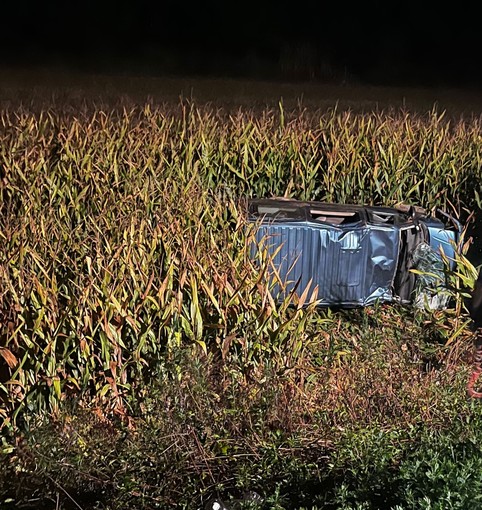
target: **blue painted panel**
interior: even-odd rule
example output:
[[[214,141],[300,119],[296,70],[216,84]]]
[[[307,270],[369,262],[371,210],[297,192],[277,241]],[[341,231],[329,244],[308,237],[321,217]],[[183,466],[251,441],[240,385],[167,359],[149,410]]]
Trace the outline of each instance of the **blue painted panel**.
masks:
[[[323,304],[350,306],[367,305],[377,300],[390,301],[393,296],[391,287],[396,269],[398,253],[398,236],[396,230],[383,227],[368,226],[339,228],[306,222],[286,223],[273,222],[260,225],[256,233],[257,246],[254,247],[253,256],[257,250],[267,250],[275,269],[272,274],[279,274],[278,283],[273,290],[273,294],[280,297],[289,293],[296,287],[297,294],[301,295],[308,286],[310,295],[317,288],[317,298]]]
[[[421,243],[428,243],[440,259],[440,248],[451,259],[455,254],[454,243],[458,241],[460,233],[460,225],[447,214],[447,224],[437,218],[412,209],[405,210],[385,207],[370,207],[294,201],[281,199],[261,199],[250,202],[250,220],[257,225],[256,242],[251,253],[253,259],[263,254],[268,255],[271,261],[269,273],[273,282],[272,294],[279,300],[294,292],[300,296],[307,289],[310,296],[321,305],[348,307],[369,305],[378,301],[387,302],[398,300],[405,302],[413,298],[412,292],[416,281],[411,272],[415,250]]]

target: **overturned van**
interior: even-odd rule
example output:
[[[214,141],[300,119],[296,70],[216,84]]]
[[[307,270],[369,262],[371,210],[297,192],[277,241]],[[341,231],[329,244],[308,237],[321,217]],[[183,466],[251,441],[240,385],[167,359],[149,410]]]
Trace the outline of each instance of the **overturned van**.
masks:
[[[300,295],[304,292],[321,306],[357,307],[370,305],[376,302],[424,303],[433,308],[443,308],[447,300],[443,296],[444,272],[442,250],[449,260],[453,260],[461,231],[460,222],[440,210],[432,216],[422,208],[403,206],[397,208],[296,201],[290,199],[268,198],[248,201],[248,218],[255,226],[255,240],[251,253],[253,259],[269,257],[274,282],[272,293],[280,299],[293,293]]]

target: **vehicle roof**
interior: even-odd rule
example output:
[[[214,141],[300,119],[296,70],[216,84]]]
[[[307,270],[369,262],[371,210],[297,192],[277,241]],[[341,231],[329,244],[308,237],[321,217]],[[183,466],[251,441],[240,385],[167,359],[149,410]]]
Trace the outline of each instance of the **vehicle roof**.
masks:
[[[294,207],[304,208],[307,207],[317,207],[321,206],[330,210],[337,211],[350,211],[357,212],[361,210],[370,210],[384,212],[392,212],[407,213],[411,206],[406,205],[402,205],[398,207],[382,206],[375,206],[355,204],[344,204],[319,201],[304,201],[290,198],[280,197],[274,197],[270,198],[254,198],[249,200],[249,204],[262,205],[290,205]],[[417,213],[427,215],[426,211],[422,208],[417,206],[413,206]]]
[[[425,219],[430,217],[423,208],[403,205],[399,207],[373,206],[354,204],[344,204],[316,201],[303,201],[281,197],[257,198],[249,200],[249,215],[256,217],[267,217],[271,219],[289,221],[293,220],[318,221],[332,223],[331,216],[347,216],[347,224],[350,216],[357,218],[352,222],[385,223],[389,222],[398,224],[411,223],[415,215],[419,219]]]

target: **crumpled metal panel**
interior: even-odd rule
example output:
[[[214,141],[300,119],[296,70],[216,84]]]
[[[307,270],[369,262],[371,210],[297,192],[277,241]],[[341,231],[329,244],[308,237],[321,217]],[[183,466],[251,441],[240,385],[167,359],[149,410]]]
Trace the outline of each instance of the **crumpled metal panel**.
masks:
[[[424,287],[428,285],[421,275],[417,275],[411,271],[418,268],[414,257],[423,242],[430,252],[429,265],[430,272],[442,266],[441,247],[449,258],[453,258],[457,249],[454,243],[460,239],[461,225],[457,220],[442,211],[437,211],[435,215],[428,214],[423,208],[402,205],[397,208],[334,204],[319,202],[306,202],[280,198],[251,200],[248,209],[250,221],[256,224],[256,244],[252,249],[251,256],[258,259],[266,249],[272,259],[270,275],[276,282],[272,289],[273,295],[279,300],[294,292],[299,296],[303,295],[309,299],[302,304],[307,305],[310,299],[321,305],[346,307],[370,305],[378,301],[408,303],[417,299],[417,295],[439,292],[443,285]],[[430,304],[436,307],[441,300],[437,296],[437,304],[433,299]]]
[[[261,224],[256,232],[257,246],[253,247],[253,257],[258,250],[267,249],[269,255],[272,259],[275,270],[271,274],[277,273],[282,281],[273,286],[272,293],[278,297],[286,296],[296,287],[296,293],[300,296],[307,287],[309,296],[323,305],[356,306],[366,306],[378,301],[393,301],[392,285],[397,266],[399,247],[399,230],[389,227],[362,224],[338,227],[307,222],[274,222]],[[312,295],[316,288],[318,293]]]

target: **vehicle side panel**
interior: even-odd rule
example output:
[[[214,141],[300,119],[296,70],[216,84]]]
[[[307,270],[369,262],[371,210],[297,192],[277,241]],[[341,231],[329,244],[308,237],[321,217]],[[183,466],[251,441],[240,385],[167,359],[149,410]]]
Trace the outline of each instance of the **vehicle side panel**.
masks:
[[[340,228],[306,222],[286,223],[271,222],[260,226],[256,233],[257,246],[253,247],[253,252],[266,250],[271,258],[275,269],[270,275],[279,275],[280,279],[273,288],[273,295],[279,298],[288,294],[296,287],[296,294],[301,295],[307,287],[309,297],[317,287],[317,298],[322,305],[363,306],[373,303],[377,300],[389,301],[393,299],[392,289],[397,263],[399,235],[397,229],[366,225]]]

